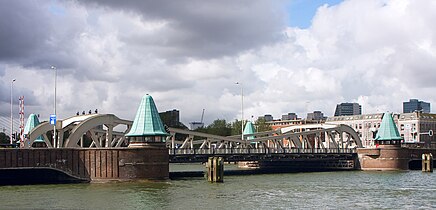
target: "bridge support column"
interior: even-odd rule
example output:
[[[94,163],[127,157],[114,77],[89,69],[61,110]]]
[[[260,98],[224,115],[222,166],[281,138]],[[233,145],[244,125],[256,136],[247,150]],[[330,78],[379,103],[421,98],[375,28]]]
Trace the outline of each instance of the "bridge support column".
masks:
[[[427,153],[429,154],[422,154],[422,171],[425,172],[433,172],[433,157],[431,153]]]
[[[207,178],[209,182],[223,182],[224,170],[224,162],[222,157],[210,157],[208,158],[207,167]]]

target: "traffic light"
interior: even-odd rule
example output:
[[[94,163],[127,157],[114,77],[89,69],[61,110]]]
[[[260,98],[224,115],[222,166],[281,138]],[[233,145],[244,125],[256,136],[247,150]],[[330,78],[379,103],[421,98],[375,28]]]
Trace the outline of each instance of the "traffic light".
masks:
[[[16,138],[16,133],[12,133],[12,139],[15,140]]]

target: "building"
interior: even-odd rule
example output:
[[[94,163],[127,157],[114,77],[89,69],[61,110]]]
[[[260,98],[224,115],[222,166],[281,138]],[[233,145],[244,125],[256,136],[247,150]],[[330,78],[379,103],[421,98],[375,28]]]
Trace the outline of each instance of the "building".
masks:
[[[174,109],[169,111],[159,113],[160,119],[161,117],[162,121],[166,126],[171,127],[177,127],[179,124],[180,123],[179,118],[179,110]]]
[[[357,103],[341,103],[336,106],[336,108],[334,116],[346,116],[357,115],[361,115],[361,105],[360,105]]]
[[[400,135],[403,139],[402,143],[420,143],[428,145],[435,145],[436,141],[435,136],[428,135],[430,130],[435,131],[436,129],[436,114],[432,114],[415,112],[411,113],[393,114],[393,118],[399,130]],[[377,114],[358,115],[348,116],[342,116],[328,117],[326,121],[327,124],[345,124],[353,128],[359,135],[362,141],[364,147],[375,147],[374,140],[381,124],[383,115],[381,112]]]
[[[295,113],[287,113],[289,114],[282,115],[282,118],[280,119],[285,120],[297,120],[298,118],[297,114]]]
[[[267,114],[258,118],[259,119],[263,119],[266,121],[264,122],[269,122],[274,120],[272,115],[271,114]]]
[[[403,102],[403,113],[411,113],[416,111],[420,111],[424,113],[430,113],[430,103],[425,102],[417,100],[418,99],[410,99],[409,102]]]
[[[325,115],[320,111],[315,111],[312,113],[307,113],[307,118],[305,119],[310,120],[316,120],[314,121],[320,120],[324,120],[327,118],[323,116]]]
[[[202,122],[194,122],[196,121],[188,123],[190,124],[190,130],[196,130],[196,129],[204,127],[204,123]]]

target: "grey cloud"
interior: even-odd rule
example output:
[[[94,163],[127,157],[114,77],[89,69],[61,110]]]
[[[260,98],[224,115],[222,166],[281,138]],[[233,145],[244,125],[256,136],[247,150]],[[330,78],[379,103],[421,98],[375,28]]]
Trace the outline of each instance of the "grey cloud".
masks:
[[[39,5],[38,1],[31,0],[27,1],[2,1],[0,9],[0,61],[10,60],[21,61],[25,57],[31,56],[36,51],[43,46],[44,42],[49,35],[50,31],[50,25],[45,14],[46,14]]]
[[[280,7],[281,1],[274,2],[268,1],[203,1],[199,0],[183,1],[137,1],[133,0],[123,1],[104,1],[96,0],[92,1],[80,1],[85,4],[101,5],[116,10],[132,11],[141,15],[144,19],[161,20],[168,21],[168,28],[156,34],[148,35],[142,33],[122,36],[123,41],[132,45],[138,44],[147,47],[155,47],[163,56],[186,57],[192,57],[205,59],[229,55],[233,55],[245,50],[251,49],[280,40],[282,35],[281,33],[285,25],[285,13]]]

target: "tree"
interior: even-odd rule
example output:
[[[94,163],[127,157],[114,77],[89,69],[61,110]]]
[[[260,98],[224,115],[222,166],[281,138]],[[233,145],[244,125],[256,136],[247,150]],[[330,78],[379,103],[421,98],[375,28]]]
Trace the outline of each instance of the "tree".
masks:
[[[256,127],[256,131],[259,132],[269,131],[272,130],[271,126],[268,124],[266,122],[264,118],[259,118],[255,123]]]
[[[231,128],[232,128],[231,132],[231,135],[241,135],[241,131],[242,121],[240,121],[237,119],[232,123]]]
[[[210,134],[222,136],[227,136],[231,135],[232,131],[231,125],[227,123],[226,120],[222,119],[216,119],[216,120],[211,123],[213,124],[211,124],[206,127],[196,129],[196,131]]]
[[[10,142],[10,137],[5,134],[4,132],[0,132],[0,144],[9,144]]]

